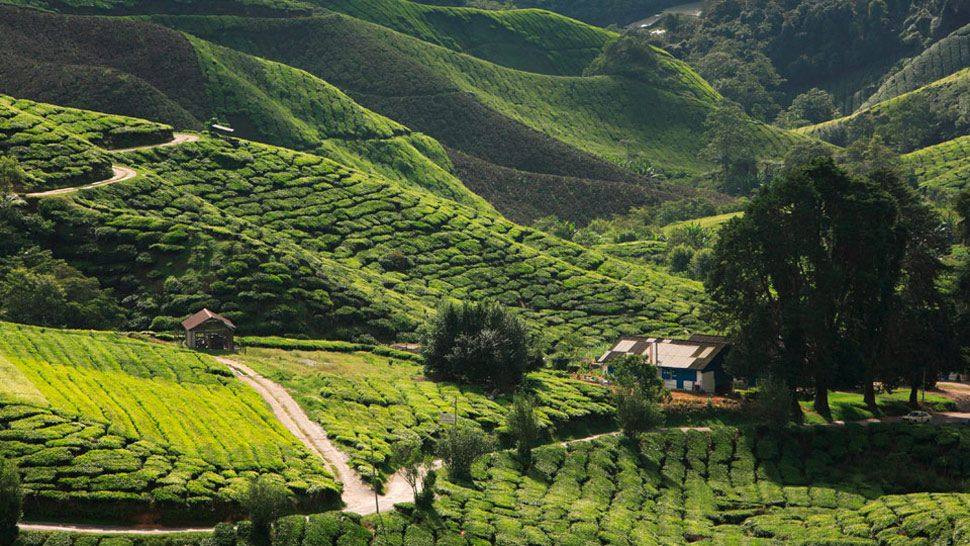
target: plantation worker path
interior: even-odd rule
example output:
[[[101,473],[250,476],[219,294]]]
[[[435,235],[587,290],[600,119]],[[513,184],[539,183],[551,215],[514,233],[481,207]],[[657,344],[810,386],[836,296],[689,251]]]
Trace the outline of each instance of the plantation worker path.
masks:
[[[342,500],[346,506],[343,510],[363,515],[372,514],[376,511],[374,490],[362,480],[358,474],[349,464],[349,456],[337,448],[330,440],[323,428],[309,417],[287,391],[280,385],[262,376],[247,366],[229,358],[216,356],[217,360],[230,368],[236,376],[249,385],[267,402],[281,423],[314,453],[320,456],[329,466],[343,486]],[[391,510],[396,503],[415,501],[413,491],[400,472],[392,475],[385,485],[385,493],[376,497],[381,511]]]
[[[85,185],[24,194],[25,197],[36,198],[49,197],[73,193],[81,190],[90,189],[113,184],[134,178],[139,174],[133,168],[116,164],[112,166],[113,174],[111,178]],[[127,148],[110,150],[111,152],[120,153],[163,147],[175,146],[185,143],[198,141],[200,136],[186,133],[175,133],[173,139],[164,143]]]

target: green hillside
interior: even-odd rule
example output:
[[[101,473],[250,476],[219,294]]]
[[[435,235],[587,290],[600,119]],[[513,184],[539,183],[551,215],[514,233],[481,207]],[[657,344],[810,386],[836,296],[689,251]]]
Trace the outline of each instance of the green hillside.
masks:
[[[515,0],[502,2],[502,6],[513,6],[519,8],[536,8],[556,12],[595,25],[605,27],[611,25],[617,25],[624,26],[653,15],[670,6],[683,3],[679,0]],[[482,5],[475,0],[417,0],[425,4],[450,5]]]
[[[946,195],[952,195],[965,189],[970,185],[970,136],[963,136],[958,138],[919,150],[902,156],[903,163],[912,168],[920,184],[926,187],[942,191]]]
[[[861,105],[860,109],[866,108],[929,84],[970,66],[970,25],[966,25],[931,46],[917,56],[907,62],[897,71],[891,74],[867,100]]]
[[[446,528],[487,544],[681,544],[701,541],[717,544],[884,544],[889,543],[918,544],[935,539],[947,545],[952,538],[966,536],[967,494],[929,494],[925,491],[963,491],[968,470],[961,460],[968,449],[966,432],[956,429],[875,425],[838,428],[800,428],[775,436],[724,428],[706,432],[673,430],[642,435],[637,443],[608,438],[562,446],[545,446],[535,451],[533,467],[526,473],[510,452],[495,453],[479,459],[473,469],[473,483],[444,483],[435,507]],[[889,492],[922,491],[911,497],[882,496]],[[932,509],[934,525],[919,525]],[[909,453],[922,440],[919,457]],[[870,464],[877,457],[886,464]],[[903,542],[908,534],[914,542]]]
[[[306,72],[278,63],[243,54],[190,37],[190,41],[196,49],[205,79],[210,111],[218,118],[228,120],[241,135],[295,149],[307,150],[357,169],[382,175],[404,184],[427,188],[441,196],[470,206],[492,210],[485,201],[468,190],[450,171],[451,165],[446,152],[436,141],[362,107],[338,89]]]
[[[532,72],[563,75],[581,75],[584,69],[601,51],[606,44],[618,37],[615,33],[555,14],[536,10],[521,10],[499,11],[468,8],[431,6],[406,0],[314,0],[325,7],[411,35],[424,41],[432,43],[507,67]]]
[[[0,6],[0,56],[9,55],[11,64],[1,63],[0,91],[29,98],[161,120],[181,129],[199,129],[213,115],[233,125],[241,136],[325,155],[340,162],[410,184],[419,184],[467,204],[482,206],[483,200],[462,187],[455,175],[471,177],[466,184],[517,221],[569,210],[580,222],[625,211],[629,204],[643,205],[667,198],[668,193],[657,191],[657,182],[567,145],[494,112],[462,92],[442,102],[451,119],[435,115],[436,101],[430,97],[421,118],[440,134],[449,135],[451,147],[459,145],[474,152],[472,156],[453,149],[446,152],[438,142],[363,107],[327,81],[302,70],[225,48],[154,25],[120,18],[60,16]],[[37,31],[42,32],[48,45],[41,47],[31,37]],[[35,68],[39,58],[45,63],[41,78]],[[411,40],[416,47],[432,47],[424,42]],[[546,189],[562,198],[548,200]],[[494,161],[519,167],[500,167]],[[349,43],[355,39],[349,35],[341,38]],[[528,181],[520,187],[515,180]]]
[[[611,162],[644,170],[651,167],[675,177],[696,174],[711,167],[698,156],[703,143],[697,132],[719,97],[690,68],[658,49],[647,51],[636,78],[610,71],[610,62],[601,62],[599,75],[562,77],[529,73],[506,68],[345,16],[276,20],[203,17],[157,17],[152,19],[222,45],[304,69],[341,88],[361,104],[436,138],[447,146],[499,165],[531,172],[616,180],[616,169],[589,168],[581,155],[556,153],[564,144]],[[752,123],[766,154],[781,153],[794,138],[779,130]]]
[[[966,117],[967,99],[970,94],[970,68],[965,68],[945,78],[859,111],[849,116],[798,129],[798,133],[810,135],[840,146],[845,146],[857,140],[866,140],[875,135],[879,135],[885,143],[901,154],[961,136],[970,131],[970,118]]]
[[[71,515],[52,511],[61,502],[79,512],[95,513],[99,502],[115,503],[123,511],[117,516],[128,519],[156,504],[157,510],[174,514],[205,506],[215,518],[231,511],[248,476],[257,472],[279,475],[305,508],[334,503],[340,489],[323,464],[282,427],[256,393],[233,377],[229,369],[209,357],[170,346],[136,340],[118,334],[46,329],[0,322],[0,453],[21,465],[33,517]]]
[[[77,134],[73,134],[52,121],[45,120],[42,112],[32,112],[36,104],[29,101],[20,101],[0,95],[0,153],[16,158],[27,176],[24,190],[46,189],[92,182],[111,177],[111,161],[104,152]],[[85,127],[80,133],[87,132]]]
[[[613,337],[618,328],[648,330],[700,324],[695,312],[703,292],[697,284],[681,281],[652,270],[629,267],[604,256],[515,225],[497,216],[457,205],[430,194],[360,173],[311,155],[250,143],[234,149],[221,142],[209,140],[183,146],[142,151],[128,156],[139,167],[156,173],[177,191],[197,197],[265,233],[280,234],[300,248],[378,278],[384,287],[424,303],[413,310],[432,308],[443,298],[495,299],[507,305],[521,308],[526,316],[559,335],[576,330],[582,335]],[[117,206],[130,206],[133,200],[114,187]],[[405,260],[390,258],[402,254]]]
[[[386,339],[413,332],[420,321],[445,298],[494,299],[519,310],[551,339],[576,334],[601,342],[621,334],[706,328],[697,315],[704,296],[700,285],[645,267],[633,265],[517,225],[488,210],[460,205],[421,188],[355,170],[319,156],[246,141],[235,144],[203,137],[201,141],[114,154],[113,161],[133,166],[141,176],[122,183],[36,201],[33,214],[46,221],[32,224],[30,239],[50,249],[127,300],[128,319],[134,327],[168,329],[180,318],[202,306],[222,308],[248,332],[343,337],[366,332]]]

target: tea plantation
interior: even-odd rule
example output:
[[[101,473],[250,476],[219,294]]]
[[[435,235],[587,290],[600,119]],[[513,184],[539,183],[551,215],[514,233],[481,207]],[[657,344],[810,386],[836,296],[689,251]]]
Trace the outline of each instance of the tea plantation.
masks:
[[[89,142],[30,112],[29,108],[18,107],[18,102],[9,97],[0,96],[0,153],[16,158],[27,176],[24,190],[41,190],[92,182],[112,177],[111,163],[106,154]],[[33,103],[25,102],[21,106],[28,107]]]
[[[678,544],[701,541],[718,544],[798,542],[808,544],[922,544],[960,544],[968,535],[970,496],[963,494],[921,494],[901,497],[884,495],[912,491],[965,491],[970,470],[966,465],[970,439],[966,430],[879,425],[868,427],[796,429],[777,437],[717,428],[713,432],[671,431],[644,435],[636,448],[614,437],[556,447],[542,447],[535,452],[533,468],[525,474],[510,452],[495,453],[478,461],[473,484],[445,483],[435,507],[446,529],[473,544]],[[932,517],[920,510],[933,506]]]
[[[247,477],[261,472],[280,476],[303,507],[310,508],[334,504],[340,488],[324,465],[282,427],[256,393],[234,378],[228,369],[206,356],[164,345],[131,339],[118,334],[46,329],[0,322],[0,452],[18,463],[24,474],[29,516],[102,515],[105,506],[117,506],[123,519],[145,512],[167,517],[193,513],[196,519],[207,519],[232,513],[239,493]]]
[[[931,46],[888,77],[874,94],[865,101],[860,109],[868,107],[929,84],[952,74],[970,65],[970,24],[957,30]]]
[[[414,362],[381,356],[371,352],[338,353],[327,351],[289,351],[249,348],[239,359],[260,373],[285,386],[313,419],[319,422],[329,435],[351,455],[351,463],[369,478],[373,464],[382,470],[381,481],[390,470],[387,460],[391,452],[391,445],[403,431],[411,431],[420,435],[430,447],[440,428],[440,413],[454,411],[456,400],[460,419],[473,421],[486,430],[494,430],[503,426],[509,402],[506,398],[491,399],[479,390],[426,380],[421,365]],[[607,389],[574,380],[552,371],[538,371],[527,376],[523,387],[536,396],[538,417],[547,435],[556,432],[562,435],[589,433],[590,427],[612,425],[613,408]]]
[[[946,142],[918,150],[902,157],[904,163],[912,168],[920,184],[926,187],[942,191],[946,195],[954,194],[966,188],[970,177],[970,136],[963,136]]]
[[[317,0],[320,4],[339,12],[411,35],[424,41],[438,45],[507,67],[530,72],[561,75],[582,75],[584,69],[601,51],[606,44],[617,37],[616,33],[555,14],[534,10],[487,10],[471,8],[432,6],[405,0]]]
[[[965,98],[970,90],[970,68],[964,68],[946,77],[914,90],[873,105],[848,116],[798,129],[798,133],[810,135],[840,146],[846,146],[858,140],[866,140],[878,134],[885,143],[899,153],[905,153],[956,138],[967,133],[970,124],[965,115]]]
[[[705,327],[696,314],[703,295],[700,285],[642,266],[612,259],[602,254],[515,225],[499,217],[349,169],[316,156],[246,142],[235,148],[219,141],[205,140],[177,147],[152,149],[126,155],[140,168],[156,173],[181,193],[194,196],[243,223],[255,237],[290,241],[293,249],[343,265],[341,274],[383,285],[367,297],[385,299],[399,295],[420,303],[407,314],[421,314],[436,306],[442,297],[492,299],[517,308],[534,324],[543,325],[552,340],[571,332],[600,339],[615,337],[618,333]],[[118,208],[133,207],[155,217],[158,213],[144,206],[149,185],[127,185],[104,190],[114,197],[100,196],[90,200]],[[186,221],[176,210],[160,211],[170,221]],[[379,326],[402,331],[408,324],[390,324],[386,318]],[[360,317],[358,309],[347,311]]]
[[[632,156],[637,169],[655,168],[676,178],[705,171],[711,165],[698,156],[703,144],[695,133],[720,97],[691,68],[659,49],[642,64],[650,76],[637,80],[606,74],[561,77],[527,72],[507,68],[343,15],[293,19],[262,20],[204,17],[155,17],[151,20],[224,46],[306,70],[344,90],[359,103],[433,137],[445,145],[502,166],[550,174],[593,177],[595,173],[574,167],[577,150],[625,167]],[[753,122],[751,126],[764,156],[783,153],[798,136]],[[573,148],[567,163],[548,155],[557,142]]]

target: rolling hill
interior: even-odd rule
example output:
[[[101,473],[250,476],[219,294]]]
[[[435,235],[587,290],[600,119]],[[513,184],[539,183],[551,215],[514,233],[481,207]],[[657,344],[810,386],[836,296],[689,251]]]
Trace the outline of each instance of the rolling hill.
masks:
[[[573,333],[601,340],[625,333],[705,328],[697,313],[703,297],[700,285],[645,267],[633,265],[514,224],[494,212],[459,204],[422,188],[356,170],[312,154],[246,141],[231,143],[204,137],[196,142],[112,154],[112,162],[131,165],[140,176],[122,183],[33,201],[32,212],[45,220],[31,238],[114,290],[129,306],[133,325],[166,329],[178,318],[202,306],[219,307],[253,333],[286,333],[348,337],[365,332],[385,339],[410,332],[444,298],[494,299],[515,308],[553,339]],[[102,157],[109,153],[89,144]]]
[[[970,25],[967,25],[935,43],[917,56],[907,62],[898,70],[890,74],[874,93],[859,108],[864,109],[934,82],[970,66]]]
[[[946,142],[918,150],[902,156],[903,163],[910,166],[913,170],[920,184],[926,187],[940,191],[947,197],[970,187],[970,136],[963,136]]]
[[[448,63],[458,60],[486,71],[486,80],[509,73],[523,93],[562,78],[508,69],[343,15],[275,20],[251,20],[253,33],[274,36],[274,26],[312,34],[320,50],[314,59],[330,59],[315,74],[283,63],[295,61],[282,54],[276,57],[255,47],[247,54],[234,47],[228,33],[216,32],[220,45],[147,22],[115,17],[75,17],[0,6],[0,55],[10,61],[0,64],[0,92],[30,99],[158,120],[180,129],[197,129],[214,116],[235,125],[241,136],[325,155],[346,164],[406,183],[420,184],[467,204],[485,205],[481,197],[502,205],[501,211],[520,221],[561,211],[563,203],[580,223],[626,210],[612,208],[630,203],[649,204],[689,190],[669,188],[651,178],[635,175],[627,168],[644,169],[647,161],[631,147],[636,135],[611,152],[621,158],[619,165],[530,127],[458,88]],[[547,13],[525,12],[524,20],[559,28],[585,47],[598,44],[609,34]],[[711,95],[689,70],[668,59],[659,64],[658,78],[671,78],[691,96]],[[600,94],[622,94],[649,86],[608,76],[576,77],[567,87],[599,80]],[[446,57],[433,71],[420,65],[415,55],[386,54],[382,39]],[[693,118],[676,121],[697,125],[678,129],[667,140],[699,131],[705,105],[692,106]],[[203,17],[190,20],[155,17],[156,21],[179,26],[206,25],[229,24],[225,19]],[[615,98],[584,95],[557,109],[571,112],[593,98],[608,108]],[[353,93],[358,79],[395,96],[389,98]],[[536,191],[496,194],[510,186],[510,173]],[[559,134],[574,134],[592,113],[574,118],[558,130]],[[479,198],[461,187],[458,170],[475,177],[466,184],[482,192]],[[551,110],[539,117],[552,129],[560,125],[557,111]],[[564,197],[550,202],[537,188],[551,188]],[[512,94],[500,80],[488,96]],[[623,99],[639,101],[637,109],[657,100],[639,95]],[[610,134],[602,134],[599,142],[618,147]],[[500,102],[507,107],[521,100],[513,96]],[[523,214],[515,204],[524,203],[530,214]],[[668,154],[659,150],[654,154],[665,162]],[[374,112],[381,106],[390,119]],[[517,23],[519,15],[501,18]],[[666,94],[657,89],[652,95],[663,98]],[[553,48],[558,42],[553,40],[542,47]],[[422,97],[428,87],[439,90]],[[666,54],[651,52],[663,61]],[[686,135],[682,141],[696,147]],[[45,36],[40,44],[31,37]],[[309,61],[300,68],[315,68]],[[337,67],[348,62],[348,71]]]
[[[970,68],[963,69],[930,84],[879,103],[845,117],[798,129],[799,133],[813,136],[836,145],[845,146],[857,140],[867,140],[874,135],[879,135],[885,143],[899,153],[909,152],[965,135],[970,129],[970,118],[966,113],[970,103]]]

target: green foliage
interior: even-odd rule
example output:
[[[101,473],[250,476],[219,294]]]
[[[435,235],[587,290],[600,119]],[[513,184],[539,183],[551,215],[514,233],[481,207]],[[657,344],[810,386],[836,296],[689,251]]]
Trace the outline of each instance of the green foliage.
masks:
[[[830,94],[823,90],[814,88],[797,96],[787,110],[779,116],[778,123],[783,126],[792,128],[819,123],[830,120],[838,115],[838,111]]]
[[[216,43],[308,71],[349,91],[351,96],[369,108],[438,139],[446,146],[505,167],[548,174],[613,179],[620,173],[576,153],[576,149],[645,172],[652,167],[679,179],[707,169],[698,152],[702,145],[688,133],[700,125],[718,98],[690,68],[666,53],[650,50],[662,79],[645,83],[615,76],[565,77],[531,73],[505,68],[344,16],[332,16],[263,22],[202,18],[158,18],[154,20]],[[758,149],[771,156],[786,148],[796,138],[766,126],[750,125]],[[286,46],[300,42],[300,49]]]
[[[907,500],[921,503],[902,515],[937,513],[948,523],[917,530],[915,516],[907,536],[941,536],[947,541],[966,515],[966,493],[961,493],[967,469],[944,465],[966,451],[966,435],[953,426],[947,430],[961,435],[960,445],[930,446],[919,456],[910,453],[916,439],[937,429],[902,425],[874,425],[870,427],[831,427],[793,428],[779,434],[722,428],[711,431],[666,431],[642,434],[637,445],[614,437],[534,449],[534,464],[526,473],[510,451],[487,454],[473,465],[471,484],[441,481],[435,507],[446,529],[453,529],[479,544],[515,544],[515,537],[526,537],[524,544],[587,544],[603,538],[603,544],[684,544],[686,535],[713,543],[814,542],[821,537],[839,545],[862,539],[871,540],[888,525],[901,526],[892,513],[882,526],[870,513],[903,507]],[[788,526],[768,528],[772,516],[792,520]],[[954,491],[891,496],[887,492]],[[932,502],[941,503],[938,509],[928,508]],[[796,518],[812,514],[802,523]]]
[[[525,373],[541,365],[541,357],[531,345],[530,336],[525,324],[509,310],[493,303],[470,303],[455,304],[447,303],[439,309],[435,318],[429,326],[422,352],[425,359],[425,371],[430,375],[447,380],[474,385],[508,390],[518,384]]]
[[[472,464],[482,455],[491,451],[494,447],[494,440],[490,437],[477,426],[464,422],[460,423],[444,432],[438,444],[438,451],[446,466],[450,478],[456,481],[466,481],[471,479]]]
[[[110,162],[106,154],[88,142],[31,112],[32,103],[28,101],[17,101],[9,97],[0,96],[0,153],[15,158],[26,175],[21,181],[19,189],[48,189],[85,183],[110,178],[112,171]]]
[[[694,255],[694,250],[689,246],[681,244],[671,248],[668,252],[667,257],[667,262],[672,272],[683,273],[687,272],[689,268]]]
[[[929,47],[917,56],[909,60],[898,70],[892,73],[861,106],[861,110],[919,88],[946,77],[970,65],[970,24],[957,30]]]
[[[13,193],[14,188],[22,187],[24,181],[25,175],[17,160],[12,157],[0,156],[0,199],[5,199],[8,194]]]
[[[271,524],[287,511],[288,492],[286,487],[281,483],[265,475],[250,477],[247,486],[241,497],[240,503],[253,525],[253,531],[258,542],[268,544],[270,540]]]
[[[612,32],[557,15],[536,10],[498,11],[464,8],[430,6],[402,0],[330,0],[325,3],[328,8],[408,34],[427,42],[439,45],[508,67],[526,71],[562,75],[580,75],[583,69],[615,36]]]
[[[966,116],[965,97],[970,90],[970,67],[912,91],[870,106],[849,116],[799,129],[800,133],[813,136],[837,145],[846,146],[853,142],[878,136],[891,148],[899,153],[905,153],[965,135],[970,127],[970,116]]]
[[[757,420],[762,424],[774,430],[781,430],[790,423],[792,419],[791,411],[794,403],[792,391],[783,379],[770,372],[759,378],[758,383],[757,396],[753,410]]]
[[[85,276],[62,260],[54,259],[49,251],[35,248],[5,260],[0,259],[0,320],[45,326],[80,328],[110,328],[119,324],[123,312],[109,291],[102,290],[97,280]]]
[[[635,439],[642,433],[652,431],[664,423],[665,416],[658,400],[650,396],[640,388],[627,389],[621,388],[614,397],[617,408],[617,423],[625,435],[631,439]]]
[[[537,418],[533,401],[527,395],[519,393],[514,396],[511,407],[506,418],[505,427],[513,441],[520,460],[527,465],[531,459],[531,453],[532,449],[540,438],[541,432],[540,424]]]
[[[0,543],[11,544],[16,539],[18,532],[18,523],[22,515],[24,497],[20,481],[19,471],[16,465],[5,458],[0,458]]]
[[[932,192],[939,192],[944,199],[968,187],[967,181],[970,180],[970,136],[962,136],[951,140],[924,148],[902,156],[903,164],[912,168],[919,183]]]
[[[98,501],[111,501],[123,508],[118,518],[126,518],[154,502],[163,513],[196,510],[201,506],[222,506],[216,517],[236,512],[237,498],[252,471],[278,475],[302,507],[324,506],[334,501],[340,487],[322,464],[279,424],[259,396],[209,357],[157,343],[139,341],[117,334],[56,330],[0,323],[0,384],[0,453],[21,465],[26,494],[40,501],[38,509],[69,501],[83,511],[97,510]],[[52,515],[38,512],[34,517]]]
[[[754,136],[748,129],[749,122],[743,112],[736,104],[727,103],[711,111],[705,122],[705,139],[707,144],[702,153],[720,166],[719,185],[721,190],[734,195],[746,195],[758,186],[758,169],[755,144],[753,140]]]

